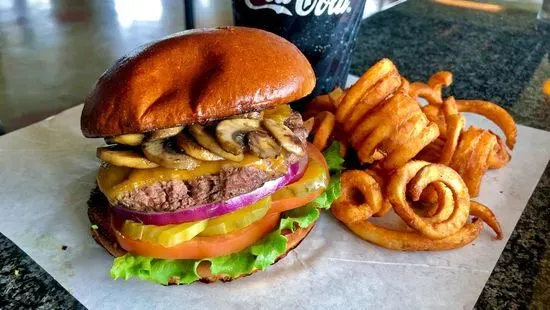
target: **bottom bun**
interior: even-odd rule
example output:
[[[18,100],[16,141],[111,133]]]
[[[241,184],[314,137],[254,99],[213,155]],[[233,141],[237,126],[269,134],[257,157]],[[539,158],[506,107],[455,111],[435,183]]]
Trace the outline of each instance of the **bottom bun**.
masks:
[[[88,216],[91,223],[96,224],[91,230],[92,236],[96,242],[104,248],[111,255],[117,257],[126,254],[126,250],[122,249],[116,240],[115,234],[111,227],[108,209],[109,204],[105,196],[96,188],[91,193],[88,203]],[[251,273],[237,277],[233,277],[225,274],[212,274],[210,269],[209,262],[205,261],[200,263],[197,268],[197,272],[200,277],[199,281],[206,283],[212,283],[218,281],[228,282],[249,275],[261,270],[253,269]],[[275,263],[286,256],[288,252],[297,247],[313,228],[314,224],[304,228],[298,228],[293,232],[287,231],[283,231],[283,235],[287,238],[287,246],[285,252],[278,256]],[[168,284],[176,284],[175,280]]]

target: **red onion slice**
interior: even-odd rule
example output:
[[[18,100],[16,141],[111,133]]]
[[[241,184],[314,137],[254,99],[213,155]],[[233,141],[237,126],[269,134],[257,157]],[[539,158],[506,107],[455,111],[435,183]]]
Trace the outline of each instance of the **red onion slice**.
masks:
[[[145,224],[157,225],[159,226],[171,224],[176,224],[201,220],[219,216],[229,213],[256,202],[269,195],[286,185],[297,180],[303,175],[309,159],[305,157],[289,166],[288,173],[279,178],[267,182],[260,187],[248,193],[224,201],[205,204],[190,209],[186,209],[173,212],[157,212],[151,213],[141,212],[115,206],[110,206],[113,213],[121,219],[128,219]]]

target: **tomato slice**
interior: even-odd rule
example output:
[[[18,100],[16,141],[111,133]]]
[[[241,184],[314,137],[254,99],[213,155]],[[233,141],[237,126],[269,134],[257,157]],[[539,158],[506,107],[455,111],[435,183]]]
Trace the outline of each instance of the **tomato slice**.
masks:
[[[316,147],[308,143],[307,148],[307,152],[310,159],[308,166],[302,178],[282,188],[273,194],[271,207],[268,213],[279,213],[303,206],[321,195],[326,187],[329,179],[329,170],[323,155],[321,153]]]
[[[282,212],[301,207],[312,201],[323,193],[325,189],[320,189],[316,191],[311,193],[310,193],[305,196],[287,198],[275,201],[272,201],[272,204],[268,214],[278,214]]]
[[[116,238],[122,248],[131,253],[144,256],[165,259],[199,259],[223,256],[241,251],[251,246],[267,234],[275,229],[279,221],[280,214],[267,214],[264,218],[244,228],[225,235],[221,235],[209,237],[203,237],[199,236],[173,247],[165,247],[159,244],[138,240],[134,240],[124,235],[115,229]]]
[[[314,160],[322,164],[325,169],[326,174],[329,175],[329,169],[325,159],[323,155],[319,149],[312,144],[308,142],[307,144],[307,148],[306,149],[309,157]]]

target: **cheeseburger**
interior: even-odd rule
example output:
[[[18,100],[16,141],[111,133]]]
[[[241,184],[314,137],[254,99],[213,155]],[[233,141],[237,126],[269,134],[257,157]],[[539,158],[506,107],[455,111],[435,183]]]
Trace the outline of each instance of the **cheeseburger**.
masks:
[[[300,115],[292,110],[289,104],[309,94],[315,86],[314,72],[303,54],[285,39],[261,30],[235,27],[182,32],[139,48],[120,59],[100,77],[85,100],[81,121],[82,133],[89,138],[104,138],[106,144],[96,150],[101,163],[97,176],[97,188],[91,194],[88,211],[93,238],[116,258],[111,271],[111,277],[127,279],[133,277],[164,284],[227,281],[265,269],[283,257],[307,236],[319,215],[319,209],[329,178],[326,162],[320,152],[306,142],[308,131]]]

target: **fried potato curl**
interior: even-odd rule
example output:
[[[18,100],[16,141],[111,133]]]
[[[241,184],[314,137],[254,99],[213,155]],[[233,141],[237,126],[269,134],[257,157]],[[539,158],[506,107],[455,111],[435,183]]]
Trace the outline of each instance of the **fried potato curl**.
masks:
[[[481,180],[488,169],[497,169],[503,167],[510,161],[511,157],[507,149],[507,145],[501,140],[499,136],[490,131],[473,126],[465,129],[465,120],[460,111],[483,111],[484,115],[489,115],[489,119],[503,120],[498,123],[507,137],[508,146],[515,144],[517,131],[512,118],[506,111],[499,107],[495,108],[493,103],[478,101],[474,104],[469,103],[465,105],[463,101],[448,97],[441,106],[428,105],[422,109],[437,123],[439,128],[445,133],[421,151],[416,158],[422,160],[448,165],[459,173],[467,185],[471,196],[478,197],[480,190]],[[505,114],[495,117],[488,111],[504,111]],[[479,105],[485,106],[481,109]]]
[[[332,214],[361,238],[385,248],[404,251],[444,250],[462,247],[476,239],[482,231],[484,221],[496,234],[495,239],[503,239],[503,233],[495,214],[487,207],[470,199],[479,195],[481,182],[487,170],[503,168],[511,159],[510,152],[517,142],[517,128],[512,116],[503,108],[489,101],[477,100],[460,100],[453,97],[443,98],[443,88],[449,88],[453,81],[453,73],[446,71],[435,72],[426,82],[410,81],[401,76],[393,63],[388,59],[382,59],[371,67],[348,89],[337,88],[328,94],[316,97],[307,104],[303,116],[311,132],[310,141],[322,151],[334,141],[339,141],[341,155],[355,154],[363,170],[348,170],[341,175],[342,195],[332,205]],[[494,122],[502,130],[503,138],[489,130],[467,125],[463,112],[479,114]],[[369,219],[376,217],[384,217],[391,212],[395,213],[407,227],[403,230],[391,229]]]
[[[458,174],[448,166],[421,161],[412,161],[396,171],[386,184],[376,171],[349,170],[342,174],[342,195],[333,204],[331,209],[334,216],[356,234],[367,241],[392,250],[409,251],[445,250],[462,247],[476,239],[482,230],[482,221],[486,222],[495,232],[497,240],[503,238],[499,223],[491,210],[479,203],[470,200],[466,186]],[[404,230],[391,229],[369,221],[372,216],[385,216],[390,210],[394,211],[410,229]],[[423,209],[421,193],[430,186],[435,189],[437,197],[436,212],[430,215],[420,215]],[[471,217],[475,217],[471,222],[467,221]]]

